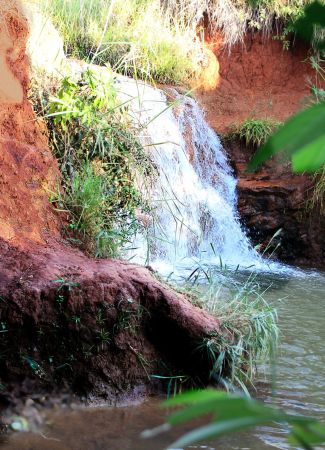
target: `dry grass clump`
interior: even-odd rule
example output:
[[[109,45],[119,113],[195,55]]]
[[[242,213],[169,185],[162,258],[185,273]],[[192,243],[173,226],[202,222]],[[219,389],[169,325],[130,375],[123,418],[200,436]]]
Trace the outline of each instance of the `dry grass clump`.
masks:
[[[188,27],[171,14],[169,10],[162,9],[159,0],[72,0],[68,2],[64,0],[45,0],[42,4],[43,9],[53,20],[63,37],[66,47],[67,54],[102,65],[108,64],[117,72],[137,78],[165,83],[186,83],[189,79],[198,76],[200,70],[207,62],[204,46],[200,41],[193,29]]]
[[[204,42],[200,37],[200,30],[203,30],[206,16],[212,31],[221,30],[225,45],[230,48],[236,43],[242,41],[246,32],[250,28],[260,30],[265,34],[271,33],[277,28],[282,29],[284,24],[303,13],[303,6],[310,0],[213,0],[44,0],[41,4],[43,11],[52,18],[64,38],[67,54],[99,64],[108,64],[117,72],[139,78],[153,80],[163,83],[186,83],[197,78],[210,61]],[[286,32],[281,38],[286,39]]]
[[[252,28],[261,31],[265,34],[270,34],[275,30],[280,32],[288,21],[297,19],[303,12],[303,7],[311,1],[309,0],[262,0],[258,1],[254,0],[183,0],[181,3],[176,0],[165,0],[166,8],[188,23],[197,25],[202,18],[204,12],[207,16],[213,32],[217,29],[222,31],[224,38],[225,45],[231,47],[236,43],[242,41],[247,30]]]

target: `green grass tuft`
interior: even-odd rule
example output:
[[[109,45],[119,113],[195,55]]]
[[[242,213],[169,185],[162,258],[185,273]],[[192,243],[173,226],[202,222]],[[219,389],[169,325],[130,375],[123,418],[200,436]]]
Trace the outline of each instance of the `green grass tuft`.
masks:
[[[238,139],[245,142],[246,145],[250,145],[255,147],[259,147],[265,144],[268,139],[273,133],[273,132],[282,124],[271,119],[260,119],[250,118],[245,120],[242,124],[236,125],[233,126],[230,132],[226,137],[226,139]]]
[[[184,282],[181,291],[189,294],[189,297],[193,302],[217,317],[220,322],[220,332],[210,336],[198,344],[197,350],[209,358],[211,365],[210,377],[222,384],[229,390],[233,390],[236,385],[247,392],[249,386],[253,387],[253,383],[258,367],[271,359],[274,355],[278,341],[277,311],[269,305],[263,297],[263,292],[257,280],[257,274],[251,273],[243,284],[239,276],[240,274],[223,265],[219,267],[213,266],[199,265]]]

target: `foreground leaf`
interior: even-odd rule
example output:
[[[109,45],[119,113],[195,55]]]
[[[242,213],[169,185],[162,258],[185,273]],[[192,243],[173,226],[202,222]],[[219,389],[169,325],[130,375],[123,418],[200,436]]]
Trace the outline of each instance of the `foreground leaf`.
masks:
[[[183,436],[171,445],[169,448],[178,448],[201,441],[207,441],[213,438],[217,438],[227,433],[239,431],[245,429],[277,422],[291,424],[290,442],[307,450],[313,449],[311,445],[325,443],[325,425],[318,423],[314,418],[289,414],[284,411],[244,396],[227,394],[227,393],[209,389],[211,390],[195,391],[187,392],[165,402],[163,406],[184,406],[182,409],[172,413],[167,418],[168,425],[177,425],[202,416],[207,415],[212,416],[212,421],[210,424],[197,428]]]
[[[258,402],[246,396],[230,396],[223,392],[213,391],[209,391],[209,397],[207,392],[203,391],[197,391],[192,397],[188,394],[184,394],[183,399],[176,399],[178,405],[186,403],[186,407],[169,415],[167,421],[172,425],[176,425],[201,416],[209,414],[213,414],[215,420],[226,422],[233,419],[252,418],[271,420],[284,420],[287,416],[281,411]],[[168,401],[167,404],[175,404],[175,401]]]
[[[284,154],[288,158],[292,157],[293,165],[293,169],[297,172],[309,171],[312,172],[322,167],[325,161],[325,103],[323,102],[298,113],[285,123],[267,142],[254,156],[249,166],[249,170],[254,170],[266,160],[275,155],[280,153]]]
[[[325,442],[325,425],[321,423],[317,422],[312,422],[310,423],[295,423],[293,427],[292,432],[290,436],[289,441],[292,445],[302,445],[306,447],[312,445],[321,444]]]
[[[201,441],[206,441],[218,437],[227,433],[240,431],[246,428],[254,427],[260,425],[272,422],[273,420],[271,417],[268,421],[265,417],[260,418],[256,417],[244,417],[242,418],[219,422],[214,422],[206,426],[201,427],[194,430],[186,434],[172,444],[169,448],[177,448]]]

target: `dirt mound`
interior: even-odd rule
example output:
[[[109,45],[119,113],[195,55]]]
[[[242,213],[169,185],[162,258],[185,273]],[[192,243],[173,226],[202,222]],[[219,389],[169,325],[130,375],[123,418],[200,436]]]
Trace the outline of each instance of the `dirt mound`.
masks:
[[[56,244],[46,247],[33,245],[25,251],[17,250],[1,239],[0,244],[0,321],[2,327],[0,345],[0,353],[6,355],[0,362],[0,381],[6,388],[1,395],[11,399],[12,381],[21,383],[21,393],[27,393],[36,387],[40,389],[50,389],[54,386],[71,387],[75,392],[109,400],[128,395],[140,386],[150,386],[153,380],[149,374],[168,377],[173,374],[184,374],[202,383],[207,382],[211,367],[207,354],[197,351],[198,346],[204,339],[220,331],[219,321],[195,306],[185,297],[176,293],[153,277],[147,269],[121,261],[88,259],[79,251]],[[32,379],[33,383],[24,383],[25,378]]]

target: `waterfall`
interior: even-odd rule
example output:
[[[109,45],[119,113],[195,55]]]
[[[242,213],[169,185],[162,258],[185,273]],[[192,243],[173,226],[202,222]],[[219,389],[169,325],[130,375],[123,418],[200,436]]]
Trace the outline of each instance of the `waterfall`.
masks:
[[[134,260],[151,265],[164,274],[186,268],[192,268],[196,262],[219,264],[244,267],[261,265],[263,260],[253,248],[239,220],[237,209],[236,180],[218,136],[208,125],[199,106],[192,98],[179,95],[176,91],[172,92],[172,105],[161,90],[122,77],[119,82],[119,90],[123,99],[129,99],[132,118],[142,125],[144,131],[140,137],[143,144],[147,149],[157,169],[157,175],[150,189],[151,204],[153,209],[153,219],[147,224],[145,232],[138,236],[134,244]]]

